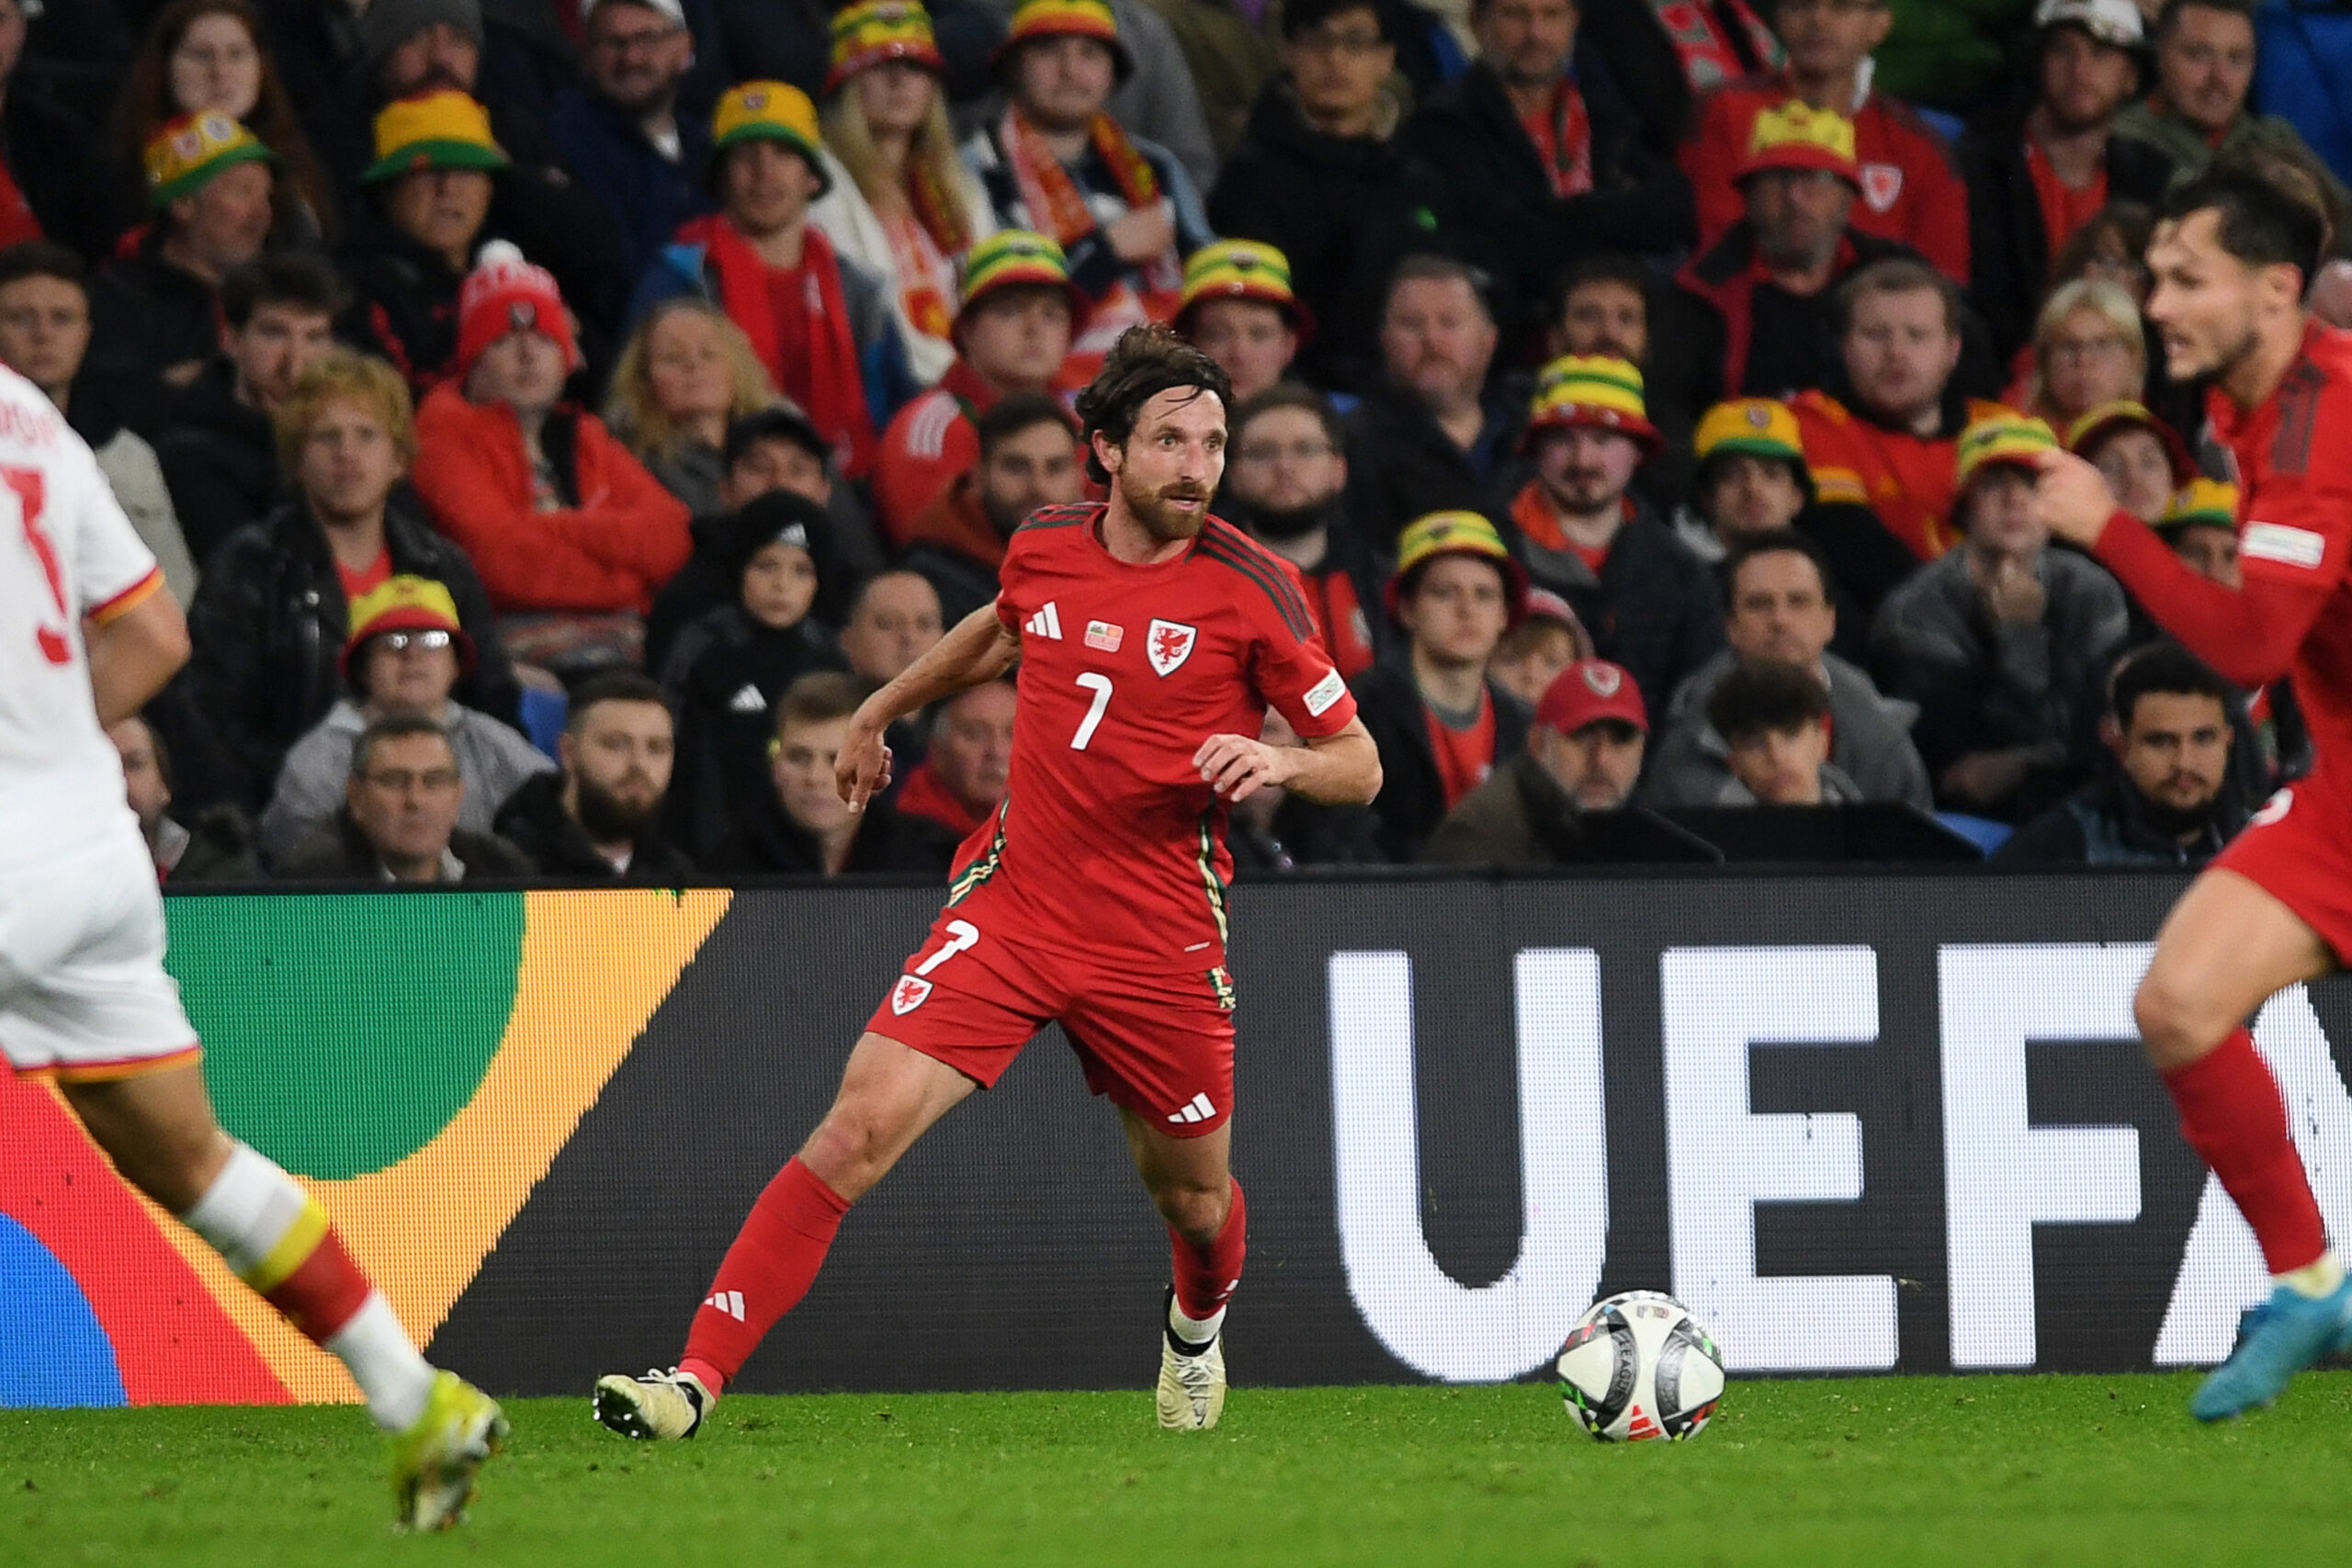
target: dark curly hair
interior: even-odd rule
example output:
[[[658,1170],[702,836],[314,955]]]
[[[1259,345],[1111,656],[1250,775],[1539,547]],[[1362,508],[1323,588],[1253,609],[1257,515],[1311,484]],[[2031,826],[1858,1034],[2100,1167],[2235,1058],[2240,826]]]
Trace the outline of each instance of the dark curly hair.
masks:
[[[1229,376],[1216,361],[1161,324],[1130,326],[1114,344],[1100,373],[1078,397],[1075,406],[1086,447],[1086,472],[1097,484],[1108,484],[1111,478],[1093,451],[1092,438],[1099,432],[1115,446],[1125,444],[1144,406],[1160,392],[1185,388],[1216,395],[1229,412],[1235,399]]]

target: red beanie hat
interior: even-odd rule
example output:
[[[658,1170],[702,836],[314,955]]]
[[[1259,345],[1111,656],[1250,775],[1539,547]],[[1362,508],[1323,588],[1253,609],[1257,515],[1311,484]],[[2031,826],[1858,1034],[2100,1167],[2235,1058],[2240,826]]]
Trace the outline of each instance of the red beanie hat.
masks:
[[[484,350],[512,331],[535,331],[551,339],[563,350],[568,369],[576,370],[582,362],[570,317],[551,273],[527,261],[517,247],[505,241],[493,241],[483,247],[474,271],[468,276],[460,290],[457,375],[461,383]]]

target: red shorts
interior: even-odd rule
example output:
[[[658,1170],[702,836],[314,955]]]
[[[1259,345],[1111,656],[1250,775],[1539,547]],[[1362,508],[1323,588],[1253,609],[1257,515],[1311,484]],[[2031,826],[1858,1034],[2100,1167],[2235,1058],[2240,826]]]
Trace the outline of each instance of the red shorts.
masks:
[[[945,908],[865,1029],[955,1067],[985,1088],[992,1088],[1026,1043],[1048,1022],[1060,1022],[1083,1067],[1089,1088],[1174,1137],[1201,1136],[1226,1123],[1233,1104],[1234,988],[1221,961],[1175,972],[1143,968],[1116,955],[1071,949],[1066,938],[1045,938],[1012,922],[994,923],[984,896]]]
[[[2279,900],[2322,937],[2340,963],[2352,963],[2352,802],[2312,777],[2278,790],[2211,865],[2245,876]]]

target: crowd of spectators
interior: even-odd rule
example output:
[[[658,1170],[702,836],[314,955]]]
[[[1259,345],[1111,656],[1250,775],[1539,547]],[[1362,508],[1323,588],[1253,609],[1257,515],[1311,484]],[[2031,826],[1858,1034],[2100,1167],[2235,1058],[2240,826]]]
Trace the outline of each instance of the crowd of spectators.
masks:
[[[1006,793],[1015,688],[986,685],[898,728],[889,796],[854,816],[832,794],[831,763],[857,703],[990,599],[1010,535],[1031,511],[1091,494],[1070,400],[1127,326],[1168,322],[1226,367],[1238,392],[1219,511],[1287,560],[1383,753],[1387,784],[1373,807],[1337,811],[1266,791],[1233,815],[1242,867],[1711,858],[1706,822],[1755,807],[1898,811],[2009,861],[2198,863],[2309,757],[2291,689],[2232,690],[2038,518],[2030,465],[2052,446],[2084,454],[2199,572],[2234,581],[2233,496],[2194,388],[2167,378],[2141,253],[2168,194],[2220,160],[2290,188],[2331,219],[2312,309],[2352,321],[2352,191],[2312,148],[2332,106],[2265,101],[2255,0],[2030,0],[1971,8],[1944,96],[1898,96],[1885,80],[1950,18],[1875,0],[0,0],[0,351],[81,433],[189,615],[194,660],[142,716],[115,727],[130,800],[167,883],[554,877],[654,885],[773,874],[941,873]]]

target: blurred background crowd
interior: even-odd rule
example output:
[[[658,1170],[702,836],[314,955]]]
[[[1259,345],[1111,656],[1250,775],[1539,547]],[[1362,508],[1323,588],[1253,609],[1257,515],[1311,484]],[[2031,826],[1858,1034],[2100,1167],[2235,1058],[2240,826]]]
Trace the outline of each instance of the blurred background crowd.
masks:
[[[1268,794],[1234,814],[1240,867],[1850,858],[2199,864],[2309,758],[2291,689],[2235,690],[2177,646],[2092,560],[2050,543],[2031,503],[2034,453],[2076,450],[2203,575],[2235,581],[2234,494],[2195,388],[2167,378],[2141,256],[2166,188],[2219,158],[2254,164],[2331,215],[2334,254],[2352,252],[2352,9],[2299,0],[0,0],[0,353],[82,433],[190,616],[194,661],[142,717],[116,727],[129,789],[165,883],[549,878],[662,885],[776,874],[938,873],[1005,792],[1015,692],[986,685],[900,727],[888,801],[854,818],[832,795],[832,761],[857,704],[991,596],[1009,534],[1033,509],[1089,494],[1069,401],[1125,327],[1167,321],[1227,368],[1238,393],[1218,512],[1293,563],[1386,764],[1374,807],[1332,810]],[[2314,312],[2352,322],[2352,259],[2313,279]]]

